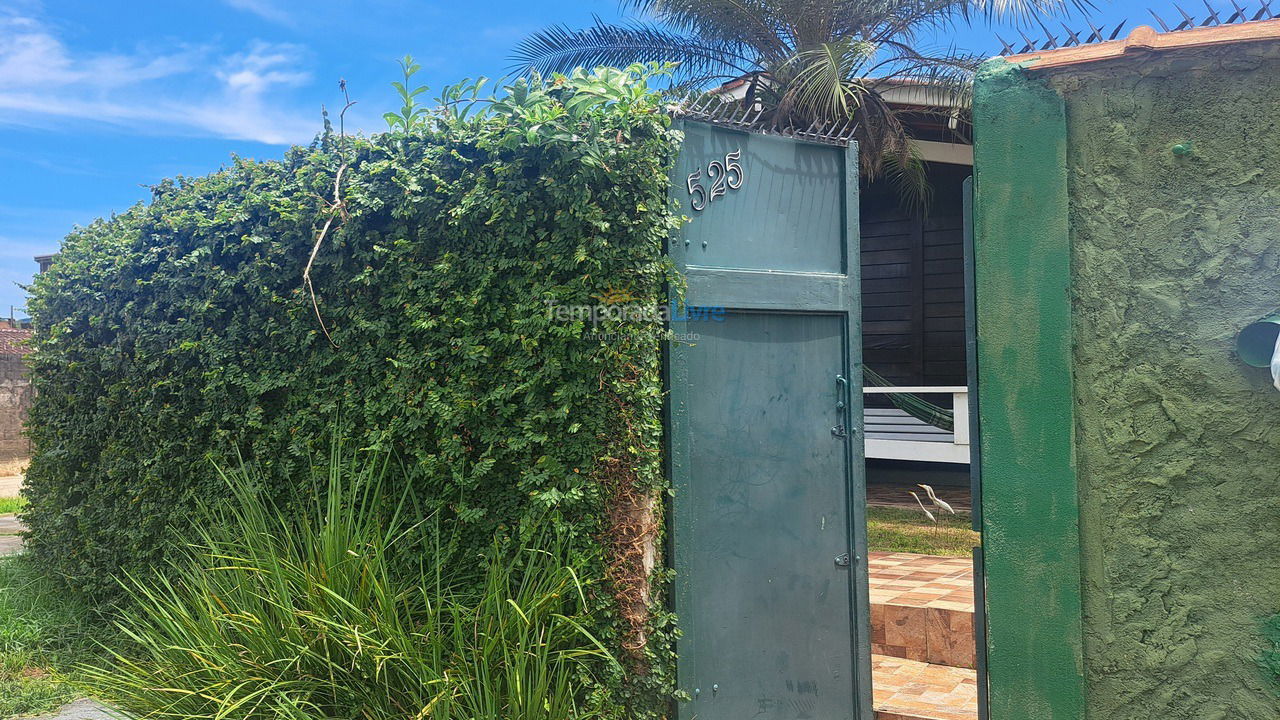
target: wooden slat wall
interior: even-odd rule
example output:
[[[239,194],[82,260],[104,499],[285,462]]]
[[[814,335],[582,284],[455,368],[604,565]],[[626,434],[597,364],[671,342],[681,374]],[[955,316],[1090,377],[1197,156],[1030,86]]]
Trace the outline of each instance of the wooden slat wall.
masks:
[[[935,164],[928,168],[935,192],[928,215],[904,213],[890,184],[880,180],[863,188],[861,238],[864,363],[891,380],[902,385],[965,385],[966,381],[964,323],[963,234],[960,186],[971,170],[964,166]]]

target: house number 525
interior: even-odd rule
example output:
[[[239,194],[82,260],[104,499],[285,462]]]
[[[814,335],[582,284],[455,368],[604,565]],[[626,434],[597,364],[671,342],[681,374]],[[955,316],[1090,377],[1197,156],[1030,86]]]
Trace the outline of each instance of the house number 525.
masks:
[[[725,195],[727,191],[740,189],[745,177],[744,172],[740,163],[741,153],[740,148],[726,154],[723,161],[717,160],[710,162],[707,168],[707,177],[711,184],[709,189],[702,184],[702,170],[700,169],[690,174],[687,180],[689,193],[691,198],[691,206],[694,211],[700,211],[717,198]]]

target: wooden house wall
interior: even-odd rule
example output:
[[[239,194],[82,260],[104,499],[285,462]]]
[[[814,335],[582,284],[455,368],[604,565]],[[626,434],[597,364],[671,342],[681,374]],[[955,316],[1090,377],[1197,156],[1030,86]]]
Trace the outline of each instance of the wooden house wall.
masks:
[[[965,360],[962,183],[972,173],[969,166],[931,163],[928,169],[934,194],[928,212],[905,213],[891,182],[882,178],[863,188],[861,203],[861,249],[864,364],[899,385],[967,385]]]

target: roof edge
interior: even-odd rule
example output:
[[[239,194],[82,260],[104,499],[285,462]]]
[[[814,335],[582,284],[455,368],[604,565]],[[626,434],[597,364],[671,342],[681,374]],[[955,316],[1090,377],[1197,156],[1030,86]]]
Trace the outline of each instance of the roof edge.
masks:
[[[1230,44],[1273,40],[1280,40],[1280,18],[1239,24],[1204,27],[1158,34],[1151,26],[1138,26],[1125,39],[1008,56],[1002,58],[1010,62],[1021,63],[1033,70],[1050,69],[1122,58],[1139,54]]]

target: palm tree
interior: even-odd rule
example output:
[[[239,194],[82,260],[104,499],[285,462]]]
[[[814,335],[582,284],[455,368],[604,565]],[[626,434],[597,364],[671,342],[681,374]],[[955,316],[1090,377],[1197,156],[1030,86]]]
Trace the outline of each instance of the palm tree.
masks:
[[[698,91],[727,80],[744,79],[747,84],[744,104],[765,109],[764,120],[778,128],[842,123],[854,117],[864,178],[873,179],[886,170],[903,184],[905,195],[926,191],[921,166],[912,154],[902,110],[885,99],[886,89],[927,82],[926,102],[910,111],[951,116],[950,121],[967,105],[973,72],[984,56],[948,49],[937,51],[916,47],[922,34],[981,16],[1025,19],[1063,10],[1066,3],[1083,9],[1090,0],[622,0],[623,10],[648,19],[612,25],[597,18],[594,26],[575,30],[563,25],[549,27],[521,41],[512,58],[518,70],[548,74],[604,65],[625,66],[635,62],[679,62],[675,81],[685,91]]]

